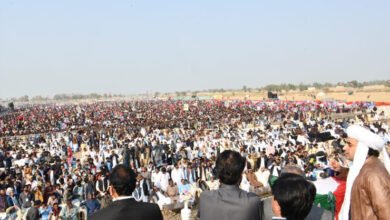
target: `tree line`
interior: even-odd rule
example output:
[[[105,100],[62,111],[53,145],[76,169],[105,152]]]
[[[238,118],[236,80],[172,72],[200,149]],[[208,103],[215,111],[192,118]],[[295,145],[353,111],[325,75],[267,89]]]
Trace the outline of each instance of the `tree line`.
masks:
[[[309,89],[307,88],[313,87],[320,90],[327,90],[333,87],[338,86],[342,86],[350,88],[361,88],[365,86],[378,85],[384,85],[390,88],[390,80],[380,80],[363,82],[359,82],[356,80],[346,82],[330,83],[329,82],[323,83],[319,83],[317,82],[309,84],[299,83],[301,84],[293,84],[289,83],[281,84],[273,84],[267,85],[263,87],[254,88],[250,88],[245,85],[240,89],[211,89],[192,91],[189,90],[185,91],[179,91],[173,92],[177,96],[196,96],[200,93],[206,93],[204,92],[212,93],[237,92],[270,91],[274,92],[289,91],[297,91],[295,90],[304,91]],[[119,94],[110,94],[106,93],[102,94],[94,93],[88,94],[56,94],[52,97],[34,96],[30,98],[27,94],[18,98],[13,98],[9,101],[29,102],[27,101],[41,101],[54,100],[58,101],[67,100],[98,99],[103,99],[119,97],[125,97],[125,95]],[[173,94],[173,93],[161,93],[157,91],[154,93],[154,97],[158,97],[162,95],[169,96]]]

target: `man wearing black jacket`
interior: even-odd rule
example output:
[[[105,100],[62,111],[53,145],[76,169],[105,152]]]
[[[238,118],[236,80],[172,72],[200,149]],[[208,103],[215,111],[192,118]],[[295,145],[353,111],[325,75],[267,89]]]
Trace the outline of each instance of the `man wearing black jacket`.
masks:
[[[151,219],[158,220],[162,220],[163,218],[161,212],[157,204],[136,202],[131,195],[135,188],[136,184],[136,180],[135,173],[131,169],[126,167],[122,165],[117,165],[113,170],[110,176],[110,180],[111,186],[109,187],[109,191],[113,199],[113,201],[108,207],[97,212],[90,217],[91,220],[106,220],[108,219],[113,220],[130,219],[147,220]]]

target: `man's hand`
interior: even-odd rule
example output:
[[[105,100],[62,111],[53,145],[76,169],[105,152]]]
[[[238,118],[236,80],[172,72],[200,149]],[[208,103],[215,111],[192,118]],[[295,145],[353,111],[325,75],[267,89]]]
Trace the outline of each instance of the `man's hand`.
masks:
[[[346,179],[349,171],[349,169],[342,166],[341,165],[338,161],[334,159],[330,159],[330,163],[329,164],[331,169],[335,171],[336,171],[335,176],[336,177],[342,179]]]
[[[329,164],[331,169],[337,172],[340,172],[341,168],[341,167],[340,163],[336,160],[334,159],[330,159],[330,163]]]

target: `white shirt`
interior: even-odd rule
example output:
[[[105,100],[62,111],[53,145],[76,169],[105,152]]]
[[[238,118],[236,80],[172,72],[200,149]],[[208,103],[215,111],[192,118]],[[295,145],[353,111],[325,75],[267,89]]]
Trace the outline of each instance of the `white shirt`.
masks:
[[[255,172],[256,177],[258,181],[260,181],[263,185],[264,187],[268,186],[268,181],[270,174],[269,170],[267,170],[267,169],[262,172],[261,172],[260,168],[259,170]]]
[[[174,183],[179,184],[181,181],[180,170],[176,168],[175,168],[171,171],[171,175],[173,182],[176,182]]]
[[[152,182],[159,188],[161,187],[160,182],[161,179],[160,172],[156,173],[157,172],[152,172],[151,179]]]
[[[165,191],[166,191],[167,187],[169,183],[169,179],[170,177],[168,173],[162,174],[164,173],[160,172],[160,185],[162,190]]]
[[[240,186],[241,189],[246,191],[249,192],[250,188],[250,184],[248,180],[247,179],[245,174],[242,175],[242,180]]]

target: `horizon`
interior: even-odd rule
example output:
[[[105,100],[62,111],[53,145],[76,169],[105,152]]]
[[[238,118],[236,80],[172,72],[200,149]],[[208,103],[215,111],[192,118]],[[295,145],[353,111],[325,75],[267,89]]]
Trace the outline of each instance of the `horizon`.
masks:
[[[105,93],[131,95],[160,92],[193,91],[216,89],[237,90],[243,87],[258,88],[271,84],[330,83],[358,81],[390,80],[390,2],[382,0],[373,2],[359,1],[338,1],[334,0],[323,2],[293,1],[271,2],[247,1],[243,2],[223,1],[172,2],[123,0],[108,3],[104,1],[79,1],[53,2],[48,0],[26,1],[5,0],[0,2],[0,99],[25,96],[53,96],[57,94],[76,94]]]
[[[34,96],[25,95],[17,97],[0,98],[1,101],[11,101],[15,99],[14,101],[19,101],[17,100],[27,96],[29,101],[32,101],[32,98],[41,98],[45,100],[55,100],[57,95],[61,96],[64,95],[69,97],[64,99],[65,100],[69,98],[73,100],[72,96],[86,96],[80,99],[84,99],[91,95],[95,95],[102,96],[99,98],[120,97],[124,97],[141,96],[145,95],[150,96],[150,95],[154,96],[158,94],[157,96],[162,96],[174,94],[177,96],[183,96],[178,94],[183,92],[188,93],[184,96],[190,96],[196,93],[210,93],[233,92],[238,92],[247,90],[246,93],[267,92],[274,92],[278,93],[279,92],[265,87],[269,86],[273,86],[280,87],[284,85],[292,85],[296,87],[295,89],[288,89],[285,91],[298,91],[302,92],[306,91],[313,86],[317,91],[322,91],[329,88],[335,88],[340,86],[342,87],[354,89],[361,89],[361,87],[357,86],[350,85],[351,82],[355,81],[363,87],[370,86],[390,86],[390,80],[381,80],[365,81],[359,82],[353,79],[352,81],[332,83],[326,82],[316,82],[309,84],[299,83],[301,84],[269,84],[265,86],[261,87],[248,87],[244,85],[243,87],[231,89],[232,88],[213,88],[201,90],[192,90],[178,91],[164,92],[164,93],[157,91],[149,93],[121,94],[123,93],[98,93],[94,92],[88,93],[60,93],[47,96],[38,95]],[[306,89],[301,91],[298,85],[303,85]],[[314,84],[319,84],[321,88],[318,87]],[[327,86],[326,84],[330,84],[332,86]]]

